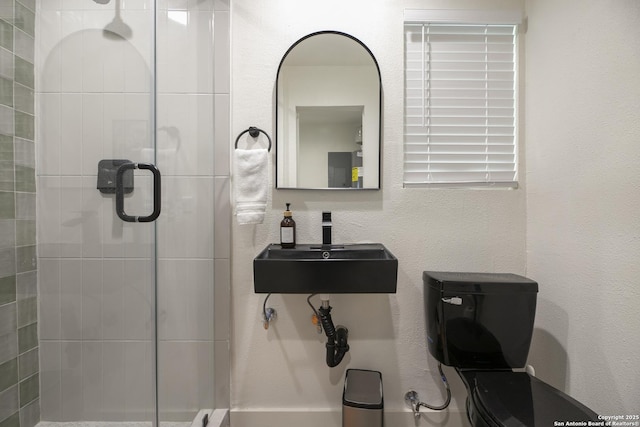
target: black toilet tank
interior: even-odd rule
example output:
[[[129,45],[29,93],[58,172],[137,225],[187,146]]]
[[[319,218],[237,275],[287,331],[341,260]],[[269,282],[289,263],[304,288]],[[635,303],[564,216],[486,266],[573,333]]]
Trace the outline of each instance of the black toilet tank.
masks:
[[[518,275],[506,273],[474,273],[425,271],[423,275],[427,337],[429,351],[436,359],[446,365],[466,369],[487,369],[520,368],[525,366],[532,336],[538,288],[537,282]]]

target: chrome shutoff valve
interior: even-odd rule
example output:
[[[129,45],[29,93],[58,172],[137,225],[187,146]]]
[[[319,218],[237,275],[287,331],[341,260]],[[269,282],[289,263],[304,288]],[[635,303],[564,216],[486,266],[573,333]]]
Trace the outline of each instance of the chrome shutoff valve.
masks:
[[[270,323],[276,320],[277,316],[276,310],[270,307],[265,309],[263,317],[263,326],[265,330],[268,330]]]

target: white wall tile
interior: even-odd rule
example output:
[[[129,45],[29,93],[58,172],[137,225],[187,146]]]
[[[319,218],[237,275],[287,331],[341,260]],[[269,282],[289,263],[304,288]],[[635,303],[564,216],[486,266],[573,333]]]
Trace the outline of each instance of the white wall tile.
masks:
[[[69,11],[67,10],[60,13],[61,25],[61,38],[58,47],[60,54],[60,64],[61,68],[60,75],[60,88],[62,92],[69,93],[78,93],[82,91],[82,31],[83,19],[81,11]]]
[[[61,378],[60,384],[61,402],[61,419],[64,421],[71,421],[78,420],[82,416],[83,398],[82,375],[82,343],[77,341],[63,341],[61,344]]]
[[[61,341],[48,341],[44,340],[39,343],[40,363],[40,394],[41,416],[43,420],[58,421],[62,421],[61,406]],[[43,323],[40,323],[41,328]]]
[[[229,128],[230,118],[230,98],[229,94],[216,94],[214,97],[214,134],[215,148],[214,161],[214,174],[220,176],[229,175],[230,171],[230,150],[234,148],[235,137],[232,139]]]
[[[157,165],[164,175],[213,175],[213,147],[214,129],[212,119],[214,115],[213,95],[164,94],[159,96],[158,139]]]
[[[103,95],[98,93],[89,94],[85,93],[82,97],[82,139],[83,143],[82,160],[82,173],[85,175],[97,175],[97,163],[103,158],[103,138],[104,134],[103,125],[104,120]]]
[[[79,259],[60,259],[60,308],[61,312],[60,335],[61,339],[66,340],[82,340],[82,320],[81,316],[82,310],[82,290],[83,286],[82,279],[82,261]]]
[[[228,340],[214,340],[214,371],[215,375],[214,394],[215,408],[227,408],[231,406],[230,397],[230,374],[231,370],[230,355],[230,346]]]
[[[118,153],[133,161],[151,162],[153,157],[149,156],[145,157],[145,153],[152,153],[152,145],[150,128],[151,118],[151,97],[145,93],[127,93],[124,97],[124,108],[122,112],[123,116],[121,121],[113,123],[115,135],[113,140],[114,148],[114,153]]]
[[[38,175],[60,175],[60,157],[61,117],[60,94],[54,94],[42,93],[37,95],[38,112],[36,117],[37,127],[36,133],[37,137],[36,144],[36,151],[38,155]]]
[[[153,45],[151,36],[153,20],[151,13],[150,7],[145,10],[132,10],[124,7],[121,12],[123,22],[131,28],[131,37],[127,38],[127,42],[120,41],[115,41],[124,44],[124,49],[126,69],[125,92],[131,93],[136,92],[149,92],[151,85],[151,58]]]
[[[103,369],[103,359],[102,342],[98,341],[84,341],[82,344],[82,377],[83,411],[82,420],[97,420],[101,419],[102,413]]]
[[[122,0],[121,3],[121,7],[128,10],[132,9],[136,10],[149,10],[151,7],[151,1],[154,1],[152,0]]]
[[[105,70],[105,56],[103,53],[110,50],[113,46],[117,46],[118,40],[112,40],[104,36],[103,30],[109,23],[114,16],[114,12],[110,10],[97,10],[95,11],[84,11],[83,16],[82,49],[78,53],[81,59],[82,69],[82,91],[85,93],[99,93],[104,90]]]
[[[158,66],[158,88],[161,93],[213,93],[212,69],[213,59],[213,45],[212,41],[213,15],[211,11],[189,11],[177,9],[160,11],[158,37],[159,35]]]
[[[38,267],[39,285],[39,334],[41,340],[51,340],[60,339],[61,308],[60,301],[60,260],[56,259],[40,258]],[[41,358],[45,357],[41,353]]]
[[[83,192],[82,183],[82,178],[79,176],[61,176],[60,181],[60,234],[58,238],[60,242],[60,257],[82,257],[83,219],[83,213],[82,196]]]
[[[153,294],[153,262],[149,260],[135,260],[124,260],[124,273],[122,313],[122,321],[125,326],[123,332],[122,339],[133,340],[151,340],[153,337],[153,312],[152,307],[154,303]]]
[[[60,159],[60,173],[63,175],[80,175],[82,172],[82,152],[83,148],[82,133],[82,95],[78,94],[63,94],[60,98],[60,149],[59,153]]]
[[[158,6],[159,10],[188,10],[190,0],[158,0]]]
[[[37,215],[37,224],[36,228],[38,247],[38,254],[40,258],[47,257],[60,257],[60,178],[53,176],[38,177],[37,198],[37,211],[42,214]]]
[[[103,264],[101,259],[82,259],[82,301],[81,305],[82,325],[82,340],[98,340],[102,339],[102,306]]]
[[[60,10],[62,4],[62,0],[37,0],[37,6],[38,10],[51,10],[56,11]]]
[[[153,255],[153,246],[154,240],[153,227],[153,223],[130,223],[122,221],[115,213],[115,207],[109,205],[110,201],[112,205],[116,205],[113,200],[108,200],[103,222],[103,237],[104,241],[103,250],[103,256],[105,259],[110,258],[139,258],[150,259]],[[135,206],[130,206],[129,200],[125,197],[125,212],[133,216],[136,212],[147,215],[153,211],[151,207],[135,210]],[[135,190],[139,192],[142,190]]]
[[[90,8],[106,7],[99,4],[86,2],[81,0],[62,0],[62,5],[60,6],[64,9],[82,10]]]
[[[103,254],[103,215],[115,215],[115,211],[109,211],[105,213],[105,204],[103,199],[113,196],[104,196],[97,189],[97,178],[95,174],[92,176],[86,176],[82,178],[82,208],[81,213],[82,243],[82,256],[86,258],[101,258]],[[94,165],[97,171],[97,163]]]
[[[214,0],[189,0],[189,6],[191,10],[212,11],[214,10]]]
[[[216,11],[214,19],[214,93],[218,94],[223,93],[230,93],[230,13],[225,11]]]
[[[158,221],[158,253],[161,258],[213,258],[213,207],[214,181],[212,177],[164,177],[163,192],[166,196],[163,200],[162,213]]]
[[[183,84],[176,72],[176,67],[175,46],[180,44],[176,42],[171,42],[172,39],[179,38],[184,41],[186,37],[187,30],[186,26],[179,24],[174,18],[184,15],[185,20],[188,16],[188,12],[183,8],[177,7],[171,10],[173,19],[169,19],[169,10],[165,9],[160,9],[158,15],[158,27],[157,31],[158,43],[157,60],[158,66],[157,85],[159,93],[173,93],[177,92],[176,88],[180,88]],[[180,53],[183,58],[185,53]],[[183,63],[188,64],[188,60]]]
[[[231,248],[231,214],[232,212],[230,198],[230,180],[228,176],[226,177],[214,177],[215,190],[214,239],[214,253],[216,259],[223,258],[230,258]]]
[[[105,159],[124,159],[126,154],[119,151],[122,146],[117,140],[122,137],[122,132],[114,125],[125,120],[125,95],[122,93],[105,93],[103,96],[103,133],[103,155]]]
[[[103,197],[101,205],[103,214],[102,217],[102,242],[103,258],[122,258],[124,255],[124,247],[125,245],[123,239],[124,227],[124,223],[115,213],[115,195],[111,195]]]
[[[216,259],[214,262],[214,312],[214,336],[215,340],[228,340],[230,337],[230,288],[231,284],[230,259]]]
[[[198,159],[196,165],[196,170],[198,175],[214,175],[214,150],[215,136],[214,132],[215,102],[213,94],[199,94],[196,99],[196,112],[197,122],[195,136],[197,143],[197,147]]]
[[[103,93],[104,102],[103,113],[103,158],[110,159],[127,159],[134,162],[149,161],[154,157],[147,155],[152,147],[150,127],[150,104],[151,98],[145,93],[137,94]]]
[[[124,343],[124,382],[122,385],[125,398],[125,407],[123,411],[127,420],[150,420],[153,413],[153,403],[154,399],[153,386],[153,347],[150,341],[134,341]]]
[[[168,411],[184,410],[184,408],[205,408],[213,402],[213,342],[186,342],[164,341],[160,343],[159,368],[159,388],[160,392],[159,403],[162,411]]]
[[[190,260],[160,259],[158,266],[158,315],[159,319],[158,332],[160,339],[167,340],[213,340],[213,291],[214,269],[213,260]]]
[[[37,8],[40,10],[59,10],[62,4],[62,0],[36,0]]]
[[[124,43],[117,41],[111,41],[101,52],[103,59],[103,89],[105,93],[111,93],[124,92],[126,85],[125,78],[129,67],[137,64],[127,64],[125,58],[125,51],[134,49],[128,43]],[[137,67],[141,64],[146,68],[146,64],[142,64],[142,61],[138,61]]]
[[[229,11],[230,9],[230,1],[232,0],[212,0],[214,4],[214,10],[217,11]]]
[[[195,11],[195,7],[191,9],[189,23],[188,27],[190,34],[188,43],[194,47],[195,51],[193,55],[194,59],[193,67],[194,67],[196,83],[196,92],[202,94],[214,94],[214,43],[214,13],[210,10],[206,10],[203,5],[203,9],[199,11]]]
[[[51,3],[55,3],[57,0],[45,1],[38,4],[39,11],[36,15],[37,40],[36,47],[36,79],[38,79],[40,91],[45,92],[60,92],[61,73],[61,52],[59,48],[59,41],[61,40],[60,19],[57,9],[49,7]]]
[[[103,340],[115,340],[122,339],[124,332],[123,315],[122,317],[124,293],[124,260],[120,259],[104,259],[103,264],[103,309],[102,314]]]
[[[108,372],[109,374],[103,376],[102,403],[103,416],[102,420],[109,421],[116,421],[122,418],[122,412],[126,404],[126,394],[123,386],[125,383],[125,358],[124,347],[126,343],[119,341],[104,341],[102,346],[103,350],[103,372]]]
[[[125,92],[132,93],[136,92],[141,93],[149,93],[151,85],[151,70],[148,59],[151,46],[144,46],[145,52],[140,51],[131,45],[125,44],[123,49],[124,65],[125,63],[124,76]],[[149,35],[150,28],[140,31],[136,30],[136,34]],[[145,39],[145,44],[149,44],[149,40]],[[132,24],[128,20],[127,24]],[[143,31],[147,31],[145,34]]]
[[[124,248],[124,255],[128,258],[138,258],[151,259],[154,255],[154,223],[150,222],[144,223],[128,223],[124,223],[123,234],[125,243]],[[153,210],[150,204],[146,209],[138,211],[143,213],[148,216]],[[151,196],[146,199],[151,204]],[[117,220],[120,221],[119,217]]]

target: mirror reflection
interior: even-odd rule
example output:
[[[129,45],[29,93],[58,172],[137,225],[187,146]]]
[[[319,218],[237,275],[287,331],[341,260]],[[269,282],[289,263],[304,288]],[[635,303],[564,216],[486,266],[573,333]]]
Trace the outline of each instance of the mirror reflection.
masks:
[[[344,33],[325,31],[307,36],[295,43],[283,57],[278,73],[276,96],[277,105],[276,142],[276,188],[327,189],[378,189],[380,180],[380,76],[377,64],[371,53],[360,41]]]

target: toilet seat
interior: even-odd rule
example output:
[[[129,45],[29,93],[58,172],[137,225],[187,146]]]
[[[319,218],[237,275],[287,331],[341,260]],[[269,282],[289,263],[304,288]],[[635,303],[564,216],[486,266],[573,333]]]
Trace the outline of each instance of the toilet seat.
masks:
[[[469,396],[467,403],[467,410],[471,423],[476,426],[502,426],[506,427],[525,426],[553,426],[555,421],[597,421],[597,414],[579,402],[551,386],[525,372],[499,371],[461,371],[460,373],[468,388]]]

